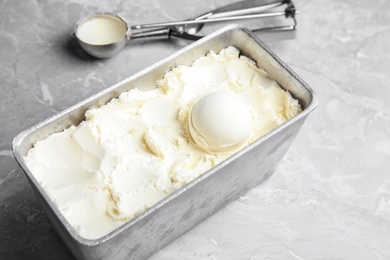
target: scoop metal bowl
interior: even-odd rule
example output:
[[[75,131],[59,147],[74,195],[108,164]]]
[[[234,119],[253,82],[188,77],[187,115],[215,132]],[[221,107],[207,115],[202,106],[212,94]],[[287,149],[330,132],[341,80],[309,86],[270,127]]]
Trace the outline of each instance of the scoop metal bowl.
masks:
[[[107,58],[112,56],[122,49],[126,46],[130,39],[130,33],[131,31],[127,21],[124,18],[117,14],[111,13],[98,13],[82,18],[76,25],[74,31],[74,35],[78,41],[80,45],[86,52],[95,57],[100,58]],[[124,26],[125,26],[126,30],[122,37],[113,42],[110,42],[106,44],[95,44],[87,42],[84,40],[82,40],[79,34],[79,29],[87,22],[96,17],[107,19],[115,20]]]

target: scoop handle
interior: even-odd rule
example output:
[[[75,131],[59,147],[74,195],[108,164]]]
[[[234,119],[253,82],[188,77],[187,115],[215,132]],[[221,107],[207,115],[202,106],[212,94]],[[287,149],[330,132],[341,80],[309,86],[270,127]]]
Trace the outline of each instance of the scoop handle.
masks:
[[[166,39],[171,38],[177,38],[194,41],[199,39],[203,37],[201,36],[200,36],[189,34],[185,32],[176,30],[171,28],[163,28],[165,29],[160,29],[147,31],[133,32],[130,31],[130,35],[129,39],[144,38]]]
[[[276,1],[252,0],[246,0],[240,1],[235,3],[220,7],[202,15],[199,17],[207,16],[207,18],[217,18],[234,16],[243,15],[254,14],[266,11],[270,9],[275,8],[284,4],[287,4],[292,1],[286,0]],[[199,18],[193,18],[193,20],[197,20]]]
[[[155,29],[146,31],[144,30],[140,31],[134,30],[130,30],[129,35],[129,39],[136,38],[153,38],[157,39],[166,38],[170,38],[170,28],[158,28],[160,29]]]

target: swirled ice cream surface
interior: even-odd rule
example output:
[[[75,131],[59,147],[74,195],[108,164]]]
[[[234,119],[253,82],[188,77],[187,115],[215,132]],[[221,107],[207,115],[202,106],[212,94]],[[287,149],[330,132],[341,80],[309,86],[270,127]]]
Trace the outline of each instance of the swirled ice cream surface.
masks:
[[[211,52],[195,61],[191,66],[179,66],[166,73],[155,90],[143,91],[135,88],[123,93],[117,98],[98,108],[92,108],[86,112],[84,121],[35,143],[25,157],[26,164],[39,183],[67,220],[83,238],[96,239],[107,234],[213,167],[237,151],[298,114],[302,110],[297,100],[284,90],[250,59],[241,55],[235,47],[227,47],[218,54]],[[197,100],[211,92],[225,92],[232,93],[247,105],[252,119],[250,135],[241,146],[222,153],[205,150],[194,142],[189,130],[188,118],[192,107]]]

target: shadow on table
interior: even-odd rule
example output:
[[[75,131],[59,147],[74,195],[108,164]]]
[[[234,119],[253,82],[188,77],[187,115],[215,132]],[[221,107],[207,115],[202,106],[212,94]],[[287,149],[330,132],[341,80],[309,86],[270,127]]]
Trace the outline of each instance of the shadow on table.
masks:
[[[75,58],[79,60],[87,61],[91,61],[100,60],[96,58],[92,56],[91,56],[84,51],[78,43],[75,38],[71,37],[67,37],[63,42],[65,43],[63,47],[64,47],[64,51],[71,57]]]

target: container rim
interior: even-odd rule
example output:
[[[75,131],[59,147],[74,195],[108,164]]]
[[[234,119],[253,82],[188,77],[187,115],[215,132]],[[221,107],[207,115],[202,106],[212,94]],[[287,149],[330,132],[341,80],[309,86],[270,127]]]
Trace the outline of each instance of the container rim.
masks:
[[[233,24],[222,28],[183,48],[156,63],[109,87],[100,91],[86,99],[85,99],[23,131],[14,138],[12,142],[12,148],[14,156],[28,178],[36,187],[42,195],[44,199],[49,205],[50,210],[57,216],[62,224],[74,239],[81,245],[92,247],[103,243],[111,239],[130,227],[145,217],[149,215],[185,191],[194,187],[197,183],[201,182],[220,169],[256,146],[260,143],[263,142],[278,132],[283,128],[306,116],[316,108],[319,102],[317,96],[309,85],[306,83],[294,72],[251,31],[244,26]],[[140,214],[102,237],[95,239],[88,239],[81,236],[73,228],[54,204],[38,182],[25,163],[22,155],[19,150],[20,144],[30,133],[55,120],[65,115],[77,107],[79,107],[84,103],[94,100],[106,93],[120,86],[152,71],[156,68],[165,63],[178,57],[191,49],[195,46],[208,41],[216,36],[237,30],[242,31],[251,38],[285,69],[292,76],[306,89],[311,96],[310,104],[300,113],[283,124],[277,127],[211,169],[201,175],[183,187],[169,195]]]

